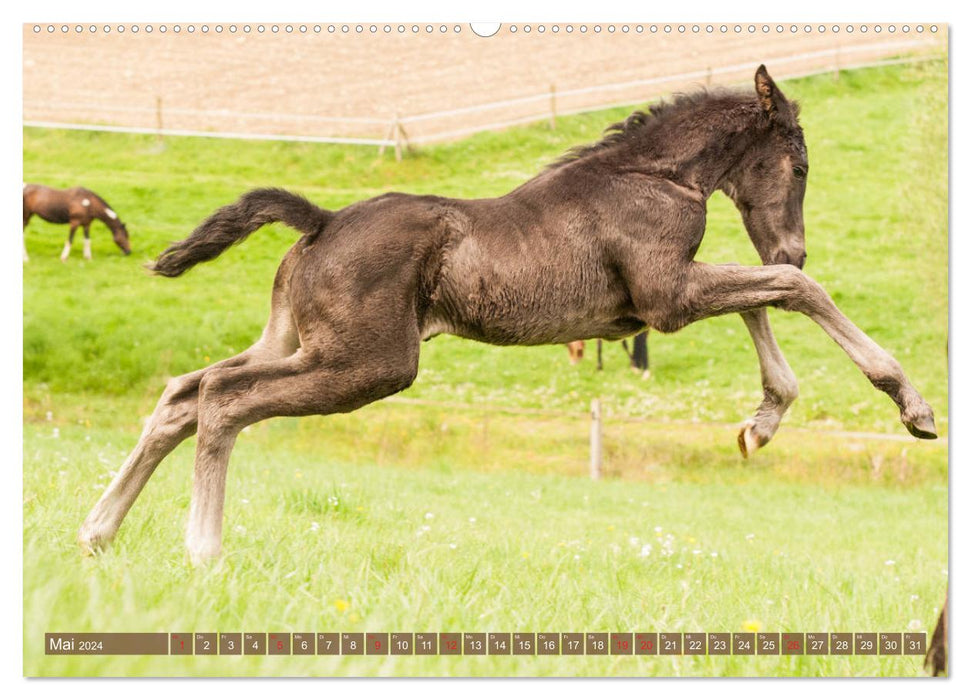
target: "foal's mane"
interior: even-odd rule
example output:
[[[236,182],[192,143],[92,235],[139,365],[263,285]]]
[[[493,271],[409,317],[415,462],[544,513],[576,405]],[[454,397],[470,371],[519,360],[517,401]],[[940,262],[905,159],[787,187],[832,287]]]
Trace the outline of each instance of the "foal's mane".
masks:
[[[616,145],[641,142],[673,118],[686,112],[693,111],[711,103],[728,101],[743,102],[754,102],[755,98],[751,92],[734,89],[717,88],[712,90],[704,89],[696,92],[675,94],[670,100],[662,100],[648,107],[647,111],[639,110],[633,112],[624,120],[613,124],[604,130],[604,136],[597,142],[572,148],[547,166],[546,170],[553,170],[595,153],[600,153]]]

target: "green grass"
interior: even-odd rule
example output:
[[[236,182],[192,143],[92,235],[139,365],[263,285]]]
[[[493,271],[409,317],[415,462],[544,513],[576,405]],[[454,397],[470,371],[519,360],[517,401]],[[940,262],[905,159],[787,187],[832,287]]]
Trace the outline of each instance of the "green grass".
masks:
[[[25,442],[26,461],[36,467],[25,474],[25,672],[32,675],[440,674],[673,675],[919,675],[921,660],[915,657],[846,658],[451,658],[424,659],[44,657],[39,650],[45,631],[740,631],[749,623],[768,631],[900,631],[930,628],[947,580],[945,449],[909,449],[919,474],[903,475],[897,470],[903,448],[883,449],[885,477],[863,463],[850,477],[826,469],[811,479],[763,464],[744,468],[728,449],[701,448],[687,469],[665,463],[633,480],[609,479],[595,484],[584,478],[536,473],[513,464],[486,471],[444,464],[379,466],[332,460],[318,436],[316,452],[265,427],[239,440],[229,481],[224,558],[212,569],[194,570],[184,561],[182,536],[193,450],[183,445],[160,469],[127,520],[117,546],[100,558],[81,560],[72,542],[76,529],[134,436],[66,425],[55,439],[50,426],[30,425]],[[782,437],[774,455],[796,458],[812,441]],[[327,422],[312,418],[307,430],[327,431]],[[512,434],[516,427],[499,423],[494,430]]]
[[[77,528],[134,442],[166,379],[238,352],[257,339],[265,320],[274,268],[296,235],[282,227],[268,227],[215,262],[177,280],[152,279],[138,266],[249,187],[292,187],[331,209],[391,189],[466,197],[502,194],[529,177],[568,146],[592,140],[626,109],[561,119],[555,132],[540,124],[432,147],[397,163],[366,148],[168,138],[160,151],[151,137],[24,129],[24,180],[58,186],[82,184],[102,194],[129,225],[135,255],[123,259],[102,227],[93,227],[94,262],[57,260],[66,229],[35,221],[27,229],[30,263],[24,267],[24,656],[27,675],[447,674],[462,675],[919,675],[917,658],[654,658],[92,658],[43,656],[44,631],[740,631],[748,621],[770,631],[929,631],[947,580],[947,448],[941,444],[868,440],[819,432],[834,429],[905,434],[892,403],[873,389],[839,348],[805,317],[770,312],[777,337],[800,381],[801,394],[775,440],[750,463],[740,462],[729,425],[750,415],[761,397],[757,359],[740,318],[707,320],[672,336],[651,334],[652,379],[636,380],[619,345],[606,345],[606,370],[598,374],[589,360],[570,368],[564,348],[495,348],[444,336],[424,345],[419,377],[402,402],[385,402],[346,416],[274,421],[245,430],[234,453],[228,488],[225,558],[212,569],[194,570],[185,563],[181,538],[188,506],[193,440],[180,447],[158,470],[107,555],[82,561],[73,542]],[[937,413],[939,429],[947,435],[947,65],[934,62],[791,81],[782,87],[801,104],[812,170],[806,208],[809,273],[821,282],[851,319],[896,356]],[[716,194],[700,259],[754,263],[758,261],[731,202]],[[586,408],[594,395],[606,398],[605,481],[586,480]],[[481,408],[458,410],[419,402],[464,402]]]

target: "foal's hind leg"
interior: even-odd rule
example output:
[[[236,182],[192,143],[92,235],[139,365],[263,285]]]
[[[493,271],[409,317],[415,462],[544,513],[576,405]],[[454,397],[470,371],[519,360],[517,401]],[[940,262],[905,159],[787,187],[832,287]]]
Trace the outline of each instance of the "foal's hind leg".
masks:
[[[300,344],[291,315],[278,288],[274,295],[274,308],[261,339],[243,353],[200,370],[170,380],[136,446],[84,522],[79,533],[79,543],[84,553],[94,553],[113,539],[127,513],[159,463],[184,440],[194,434],[197,428],[199,387],[204,377],[211,371],[273,360],[292,354]]]
[[[186,537],[186,544],[191,560],[200,563],[218,556],[220,551],[228,461],[238,433],[247,425],[275,416],[298,416],[352,411],[366,404],[402,390],[410,385],[417,373],[419,337],[416,326],[412,331],[393,329],[384,337],[341,338],[323,350],[302,349],[286,359],[240,367],[215,369],[207,374],[200,389],[198,438],[191,505]],[[360,349],[370,346],[371,351],[365,354]]]
[[[738,445],[743,456],[747,457],[766,444],[774,435],[787,409],[798,396],[798,386],[796,378],[775,340],[770,326],[766,309],[762,308],[740,313],[748,329],[756,349],[759,359],[763,389],[763,400],[754,417],[743,424],[738,437]]]
[[[248,362],[252,348],[243,353],[203,369],[171,379],[144,428],[137,444],[85,520],[79,532],[78,540],[84,554],[92,554],[107,545],[114,537],[124,518],[159,463],[183,441],[195,433],[197,421],[197,401],[199,384],[206,373],[219,366],[231,366]]]

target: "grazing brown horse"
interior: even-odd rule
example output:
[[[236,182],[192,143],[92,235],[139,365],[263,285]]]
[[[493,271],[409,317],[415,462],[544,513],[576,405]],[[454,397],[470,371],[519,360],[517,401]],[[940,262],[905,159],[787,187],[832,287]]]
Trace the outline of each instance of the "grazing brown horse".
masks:
[[[90,227],[93,220],[97,219],[103,222],[111,230],[115,243],[128,256],[131,252],[128,230],[118,216],[101,197],[89,190],[81,187],[59,190],[36,184],[25,184],[23,188],[23,226],[25,230],[31,216],[36,215],[49,222],[59,224],[70,224],[69,234],[61,255],[61,260],[66,261],[69,255],[77,227],[83,227],[84,239],[84,258],[91,260]],[[23,257],[25,262],[29,259],[24,241]]]
[[[244,427],[267,418],[348,412],[407,388],[416,378],[421,342],[444,332],[497,345],[563,344],[584,338],[620,339],[650,327],[666,333],[715,315],[741,313],[758,351],[765,397],[755,416],[743,426],[737,442],[745,455],[768,443],[797,392],[795,378],[773,337],[765,308],[774,306],[808,315],[843,348],[874,386],[891,396],[908,430],[920,439],[937,437],[932,410],[909,381],[899,363],[844,316],[821,286],[801,271],[806,257],[802,208],[809,160],[795,105],[787,100],[761,65],[755,75],[755,92],[719,92],[685,96],[632,115],[597,143],[573,151],[512,192],[497,198],[469,200],[390,193],[331,212],[283,189],[257,189],[215,212],[184,240],[167,248],[154,263],[154,272],[170,278],[217,256],[267,223],[281,221],[303,234],[282,260],[273,286],[269,319],[259,341],[239,355],[170,381],[139,441],[80,529],[79,541],[84,551],[96,551],[114,537],[122,520],[160,461],[185,439],[197,432],[195,467],[186,542],[193,562],[209,560],[220,553],[227,468],[236,437]],[[694,261],[706,228],[706,201],[718,189],[733,199],[764,266],[714,265]]]

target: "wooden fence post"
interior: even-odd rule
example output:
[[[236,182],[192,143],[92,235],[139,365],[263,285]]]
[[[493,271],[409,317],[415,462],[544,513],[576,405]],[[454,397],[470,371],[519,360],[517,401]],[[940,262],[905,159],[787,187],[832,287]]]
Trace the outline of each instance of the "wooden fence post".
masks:
[[[397,130],[397,112],[392,120],[386,137],[384,142],[390,141],[395,138]],[[379,148],[379,157],[383,157],[387,143],[382,143]]]
[[[551,130],[555,130],[556,126],[556,91],[555,84],[550,84],[550,116],[549,123]]]
[[[598,398],[594,398],[591,403],[590,455],[590,475],[593,480],[599,480],[602,475],[602,439],[603,435],[602,426],[602,413],[601,400]]]
[[[393,138],[394,142],[395,159],[399,162],[402,160],[402,152],[400,134],[400,124],[398,112],[396,110],[393,126],[394,134]]]
[[[163,125],[162,106],[162,100],[161,96],[156,96],[156,117],[157,139],[159,149],[164,148]]]
[[[407,133],[404,128],[398,112],[396,112],[395,121],[397,129],[396,142],[396,153],[400,153],[402,145],[407,149],[410,154],[412,150]],[[400,162],[400,157],[397,158]]]

